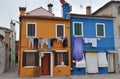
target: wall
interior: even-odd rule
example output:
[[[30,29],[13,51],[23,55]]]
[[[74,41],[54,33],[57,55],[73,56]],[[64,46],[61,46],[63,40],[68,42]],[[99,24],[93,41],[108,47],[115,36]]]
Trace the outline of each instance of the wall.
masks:
[[[83,38],[97,38],[96,35],[96,23],[104,23],[105,25],[105,37],[97,40],[97,47],[95,48],[92,47],[91,44],[85,44],[84,42],[84,50],[97,50],[101,52],[105,52],[107,50],[114,50],[114,40],[113,25],[113,21],[111,20],[100,19],[96,19],[92,18],[94,19],[90,18],[92,19],[88,18],[72,18],[71,21],[71,33],[73,37],[73,30],[72,32],[73,26],[72,27],[74,21],[75,22],[83,22]]]
[[[56,24],[65,24],[65,36],[67,36],[68,40],[68,47],[66,48],[64,48],[60,45],[62,44],[55,43],[55,44],[52,48],[52,49],[59,50],[68,50],[69,56],[69,64],[68,66],[63,68],[64,67],[55,67],[53,63],[52,63],[53,68],[52,71],[53,76],[61,76],[70,75],[70,69],[71,65],[70,61],[71,63],[70,56],[70,36],[69,32],[70,34],[69,30],[70,32],[69,28],[70,29],[69,25],[69,21],[67,20],[50,20],[44,19],[46,20],[42,19],[24,19],[20,22],[22,23],[21,30],[21,35],[20,44],[21,42],[20,51],[21,51],[19,57],[20,57],[19,62],[20,62],[19,65],[19,72],[18,72],[20,75],[20,77],[30,77],[34,76],[34,67],[32,68],[23,68],[22,65],[22,58],[23,54],[22,56],[24,50],[31,50],[31,48],[28,48],[28,44],[29,40],[26,36],[26,23],[28,22],[32,22],[37,24],[37,38],[56,38]],[[61,72],[59,73],[56,71],[60,70]],[[54,56],[52,61],[53,62],[54,62]],[[51,53],[54,54],[54,53],[55,52]]]

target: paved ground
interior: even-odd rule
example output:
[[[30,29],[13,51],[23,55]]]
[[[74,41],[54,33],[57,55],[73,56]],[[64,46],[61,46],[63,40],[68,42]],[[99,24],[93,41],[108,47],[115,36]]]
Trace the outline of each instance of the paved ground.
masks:
[[[15,67],[11,69],[7,72],[2,74],[0,74],[0,79],[120,79],[120,74],[98,74],[100,75],[96,74],[92,75],[87,75],[75,76],[71,76],[57,77],[44,77],[30,78],[19,78],[17,74],[17,66],[15,66]]]

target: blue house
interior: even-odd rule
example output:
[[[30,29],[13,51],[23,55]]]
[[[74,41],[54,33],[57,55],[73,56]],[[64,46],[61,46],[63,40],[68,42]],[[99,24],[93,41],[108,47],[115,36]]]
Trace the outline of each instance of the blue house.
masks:
[[[70,7],[69,3],[66,2],[62,4],[63,13],[63,17],[65,18],[69,18],[70,20],[70,26],[71,40],[72,64],[72,69],[71,71],[72,75],[80,75],[88,73],[92,73],[105,74],[109,73],[109,54],[108,50],[114,50],[114,39],[113,18],[115,17],[107,16],[96,16],[90,15],[90,10],[91,6],[87,7],[87,15],[75,14],[69,13],[71,10],[71,5]]]

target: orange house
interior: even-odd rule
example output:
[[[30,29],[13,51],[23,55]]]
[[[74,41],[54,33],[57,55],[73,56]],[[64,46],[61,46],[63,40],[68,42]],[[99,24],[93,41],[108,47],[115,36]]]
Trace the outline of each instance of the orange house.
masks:
[[[71,65],[71,61],[70,42],[70,24],[68,19],[66,19],[59,17],[55,17],[51,12],[51,8],[52,4],[49,4],[49,11],[46,10],[41,7],[26,13],[26,9],[25,7],[21,7],[19,8],[20,12],[20,24],[21,22],[20,29],[20,50],[18,56],[19,56],[18,61],[19,65],[18,69],[18,73],[20,77],[27,77],[52,76],[67,76],[71,74],[71,69],[70,71]]]

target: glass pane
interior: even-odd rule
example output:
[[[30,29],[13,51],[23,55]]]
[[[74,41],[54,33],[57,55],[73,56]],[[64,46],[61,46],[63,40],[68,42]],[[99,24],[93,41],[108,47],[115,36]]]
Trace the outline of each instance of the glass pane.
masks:
[[[97,25],[97,36],[104,36],[104,29],[103,25],[99,25],[101,24]]]
[[[35,62],[34,57],[34,53],[32,52],[28,52],[26,56],[26,66],[34,66],[35,64],[35,63],[34,60]]]
[[[75,35],[82,35],[82,27],[80,23],[75,23],[74,26],[75,31],[74,29],[75,32]]]
[[[57,37],[63,37],[64,31],[64,29],[62,25],[57,25]]]
[[[35,36],[35,24],[28,24],[28,36]]]

